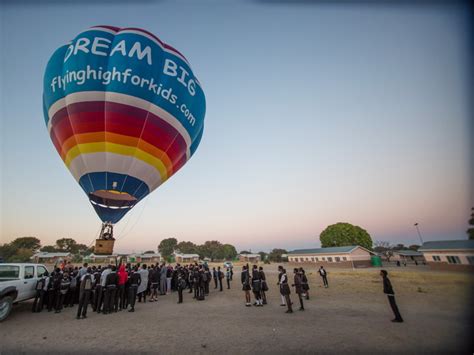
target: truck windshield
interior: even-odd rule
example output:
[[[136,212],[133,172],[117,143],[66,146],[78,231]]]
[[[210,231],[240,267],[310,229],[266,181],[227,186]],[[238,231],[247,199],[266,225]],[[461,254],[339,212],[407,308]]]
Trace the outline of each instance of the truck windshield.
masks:
[[[0,265],[0,280],[18,279],[19,277],[20,270],[19,266],[7,265]]]

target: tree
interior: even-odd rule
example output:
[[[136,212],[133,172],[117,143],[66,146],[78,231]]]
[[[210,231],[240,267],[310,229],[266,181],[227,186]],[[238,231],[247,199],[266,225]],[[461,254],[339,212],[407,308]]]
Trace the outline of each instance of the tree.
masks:
[[[287,251],[288,250],[275,248],[268,254],[268,259],[273,262],[281,262],[283,261],[282,254],[287,254]]]
[[[379,253],[383,253],[390,249],[390,243],[387,241],[375,241],[374,244],[374,251]]]
[[[240,254],[251,254],[251,252],[249,251],[244,250],[239,253]]]
[[[38,238],[29,236],[30,237],[24,237],[18,238],[14,240],[10,243],[11,247],[18,250],[19,249],[25,249],[30,250],[33,252],[37,251],[41,247],[41,243],[39,239]]]
[[[166,238],[161,241],[158,247],[158,249],[162,257],[168,259],[171,257],[176,248],[177,244],[178,243],[176,238]]]
[[[265,261],[266,259],[268,254],[262,251],[258,252],[258,253],[260,256],[261,261]]]
[[[392,247],[392,250],[398,251],[401,250],[405,250],[407,249],[404,244],[399,243]]]
[[[156,253],[152,250],[147,250],[149,251],[145,251],[144,254],[152,254]]]
[[[229,244],[224,244],[222,247],[223,251],[224,259],[231,260],[235,259],[237,255],[237,251],[235,247],[233,245]]]
[[[34,252],[32,249],[24,248],[21,248],[17,249],[14,255],[10,257],[9,261],[12,262],[26,262],[31,261],[30,257],[31,258]]]
[[[472,207],[471,210],[471,218],[469,219],[469,223],[470,227],[466,231],[470,240],[474,239],[474,207]]]
[[[16,239],[9,243],[4,244],[0,246],[0,256],[4,261],[9,262],[23,262],[30,261],[30,257],[41,247],[40,240],[34,237],[22,237]]]
[[[77,243],[74,239],[70,238],[62,238],[57,240],[56,241],[56,247],[58,251],[65,252],[69,252],[73,253],[76,251]]]
[[[176,246],[176,250],[182,253],[187,254],[197,254],[198,252],[198,246],[195,244],[189,241],[181,241],[183,242],[179,242]]]
[[[207,241],[202,245],[200,247],[200,253],[201,251],[200,257],[208,257],[212,260],[217,260],[224,259],[223,245],[218,241]]]
[[[12,247],[10,243],[6,243],[0,246],[0,255],[1,259],[6,262],[10,261],[11,257],[15,255],[15,253],[17,250]]]
[[[358,245],[370,250],[372,249],[372,240],[368,232],[360,227],[347,223],[337,223],[327,227],[320,235],[320,239],[322,247],[334,247],[347,246]]]

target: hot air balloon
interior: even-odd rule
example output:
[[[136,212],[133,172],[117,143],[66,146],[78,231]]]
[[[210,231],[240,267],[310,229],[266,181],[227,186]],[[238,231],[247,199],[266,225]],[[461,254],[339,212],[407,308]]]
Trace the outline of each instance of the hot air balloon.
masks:
[[[43,107],[45,121],[51,140],[64,163],[83,190],[103,223],[101,234],[96,245],[96,253],[111,254],[113,247],[113,226],[139,202],[173,175],[187,162],[197,149],[203,133],[205,110],[205,97],[200,84],[184,55],[149,32],[136,28],[121,28],[109,26],[95,26],[80,33],[71,41],[58,48],[48,62],[44,77]]]

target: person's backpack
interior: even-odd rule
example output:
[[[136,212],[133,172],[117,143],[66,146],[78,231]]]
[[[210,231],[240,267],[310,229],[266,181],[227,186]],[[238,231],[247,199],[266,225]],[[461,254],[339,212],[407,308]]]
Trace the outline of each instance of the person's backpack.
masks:
[[[48,291],[52,289],[53,289],[53,277],[51,276],[49,276],[48,280],[47,289]]]
[[[208,276],[206,272],[204,272],[202,276],[203,281],[206,282],[207,282],[208,278]]]
[[[64,277],[61,281],[60,288],[60,293],[62,294],[66,294],[68,292],[70,285],[70,280],[66,278],[65,280]]]
[[[36,288],[34,288],[38,291],[42,290],[44,288],[45,280],[46,279],[42,278],[37,281]]]
[[[76,288],[77,284],[77,279],[76,277],[72,277],[71,279],[70,286],[72,288]]]
[[[83,282],[84,280],[84,290],[91,290],[92,288],[92,280],[91,275],[85,275]]]
[[[60,288],[62,277],[63,276],[59,273],[55,273],[55,274],[52,280],[52,288],[56,290]]]

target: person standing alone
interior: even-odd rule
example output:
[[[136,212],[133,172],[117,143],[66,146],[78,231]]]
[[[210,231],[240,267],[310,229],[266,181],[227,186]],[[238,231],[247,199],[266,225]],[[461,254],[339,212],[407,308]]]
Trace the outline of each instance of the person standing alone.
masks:
[[[393,289],[390,281],[388,277],[387,276],[388,274],[386,270],[381,270],[380,273],[383,279],[383,292],[387,295],[390,305],[395,316],[395,318],[391,321],[394,322],[403,322],[403,319],[399,311],[398,307],[396,303]]]
[[[327,272],[326,271],[322,265],[319,270],[318,271],[318,272],[322,278],[323,279],[324,287],[327,288],[328,288]]]

